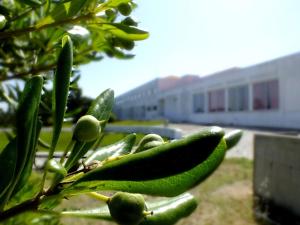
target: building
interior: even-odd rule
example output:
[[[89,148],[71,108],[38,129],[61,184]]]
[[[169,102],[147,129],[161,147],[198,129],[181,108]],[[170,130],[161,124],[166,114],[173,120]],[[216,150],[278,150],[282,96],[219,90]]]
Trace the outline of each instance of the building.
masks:
[[[165,118],[171,121],[178,122],[190,122],[208,124],[214,124],[248,126],[270,127],[283,128],[291,128],[300,129],[300,53],[294,54],[244,68],[233,68],[205,76],[200,77],[192,75],[184,76],[180,78],[172,76],[164,78],[159,78],[146,83],[116,98],[116,112],[120,119],[150,119]]]

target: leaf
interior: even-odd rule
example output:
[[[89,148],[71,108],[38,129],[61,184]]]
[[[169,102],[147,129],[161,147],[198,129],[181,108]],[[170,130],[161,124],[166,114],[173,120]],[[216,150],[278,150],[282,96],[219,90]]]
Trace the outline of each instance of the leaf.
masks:
[[[35,120],[33,125],[31,142],[30,145],[30,149],[32,149],[31,153],[28,156],[26,160],[26,164],[20,176],[20,178],[18,182],[15,186],[12,196],[14,195],[23,188],[28,181],[29,178],[31,174],[33,165],[34,163],[36,150],[37,148],[37,144],[39,136],[41,130],[42,124],[38,119],[37,116],[37,111],[36,114],[34,117]]]
[[[124,3],[128,3],[132,1],[130,0],[110,0],[106,2],[106,6],[109,7],[117,7],[119,4]]]
[[[234,130],[226,134],[224,137],[225,140],[227,145],[227,150],[228,150],[235,146],[240,140],[243,134],[243,132],[242,131],[237,129],[238,130]]]
[[[114,102],[114,91],[110,89],[107,89],[98,96],[92,103],[87,113],[87,115],[91,115],[98,119],[100,121],[108,121],[109,118],[112,111],[113,106]],[[105,123],[102,123],[102,128],[104,128]]]
[[[194,197],[190,193],[187,193],[171,198],[158,201],[153,201],[147,202],[148,211],[153,211],[153,215],[147,216],[139,225],[170,225],[174,224],[179,220],[190,215],[197,207],[197,203]],[[61,212],[61,216],[67,216],[84,218],[91,219],[100,219],[110,221],[112,221],[108,208],[105,204],[104,206],[92,209],[84,210],[69,211],[65,211]]]
[[[154,202],[147,203],[148,209],[149,211],[153,211],[153,215],[151,216],[146,217],[144,221],[139,224],[142,225],[170,225],[174,224],[181,219],[188,216],[196,209],[197,205],[196,199],[192,195],[188,193],[185,193],[181,195],[176,197],[163,200],[156,202],[152,201]]]
[[[19,1],[26,4],[32,7],[37,7],[41,6],[41,2],[38,0],[21,0],[23,1]]]
[[[145,31],[140,30],[136,28],[127,26],[122,24],[114,23],[110,23],[112,24],[102,24],[102,28],[107,31],[108,31],[117,37],[130,41],[135,41],[147,39],[149,37],[149,33]]]
[[[213,172],[219,165],[223,159],[226,151],[226,144],[223,138],[224,133],[222,129],[217,127],[213,127],[187,137],[183,139],[161,145],[143,152],[132,154],[106,164],[87,173],[62,192],[65,195],[101,190],[118,190],[127,192],[166,196],[176,196],[197,185]]]
[[[42,88],[43,84],[43,78],[40,76],[35,76],[26,82],[26,83],[16,114],[16,134],[18,154],[17,162],[17,166],[15,178],[15,182],[14,187],[16,185],[25,166],[32,155],[34,155],[35,150],[34,143],[35,142],[37,117],[41,95]]]
[[[70,78],[72,70],[73,60],[73,48],[71,39],[67,35],[62,38],[62,44],[63,46],[58,58],[56,71],[54,77],[53,86],[52,107],[52,111],[54,119],[53,135],[52,139],[51,148],[49,155],[52,156],[56,146],[61,130],[63,122],[66,109],[68,94],[69,90]]]
[[[135,142],[136,138],[136,134],[129,134],[129,135],[125,137],[125,138],[111,145],[103,147],[99,149],[94,152],[88,157],[87,157],[85,161],[84,160],[85,165],[89,165],[91,163],[95,160],[99,161],[103,161],[109,158],[110,157],[115,157],[130,153],[133,146]]]
[[[17,156],[16,140],[15,138],[9,142],[3,150],[0,155],[0,178],[1,176],[0,183],[0,199],[3,196],[9,187],[13,180],[16,166]]]
[[[50,15],[49,15],[42,19],[35,25],[36,27],[37,28],[62,20],[76,16],[83,7],[86,2],[86,0],[77,0],[75,1],[69,1],[65,3],[62,3],[58,4],[51,10]]]

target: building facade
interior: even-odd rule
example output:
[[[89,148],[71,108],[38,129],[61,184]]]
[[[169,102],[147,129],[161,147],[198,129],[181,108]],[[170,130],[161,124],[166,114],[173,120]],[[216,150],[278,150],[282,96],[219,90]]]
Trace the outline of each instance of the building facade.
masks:
[[[116,98],[116,113],[119,118],[124,119],[153,119],[164,118],[176,122],[188,122],[210,124],[286,128],[300,129],[300,53],[298,53],[244,68],[233,68],[213,74],[202,77],[188,75],[180,78],[176,77],[169,77],[157,79],[146,83]]]

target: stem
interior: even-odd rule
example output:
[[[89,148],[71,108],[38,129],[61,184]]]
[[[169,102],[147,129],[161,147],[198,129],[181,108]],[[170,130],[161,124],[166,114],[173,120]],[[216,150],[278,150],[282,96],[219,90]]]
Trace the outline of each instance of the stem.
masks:
[[[108,197],[104,195],[100,194],[96,192],[91,192],[86,194],[90,196],[90,197],[94,197],[93,198],[104,202],[107,203],[110,201],[110,197]]]
[[[35,198],[24,202],[3,212],[0,215],[0,221],[3,221],[11,217],[24,212],[32,210],[37,210],[39,202],[39,198]]]
[[[67,155],[67,154],[70,150],[74,144],[76,142],[72,139],[71,139],[64,152],[63,153],[62,157],[60,159],[60,163],[63,163]]]

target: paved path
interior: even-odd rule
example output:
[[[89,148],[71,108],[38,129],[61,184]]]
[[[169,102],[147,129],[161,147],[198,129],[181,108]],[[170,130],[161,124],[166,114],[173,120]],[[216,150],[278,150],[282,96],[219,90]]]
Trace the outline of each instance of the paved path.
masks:
[[[251,129],[242,129],[243,131],[243,135],[238,145],[231,149],[226,155],[226,157],[244,157],[249,159],[253,159],[254,139],[254,134],[257,133],[282,133],[286,134],[299,135],[299,133],[291,131],[292,132],[274,131],[267,130]],[[198,131],[208,126],[197,125],[195,124],[172,124],[172,123],[168,125],[169,127],[174,128],[180,129],[183,133],[183,135],[188,135]],[[224,128],[226,133],[227,132],[235,129],[237,128]]]

